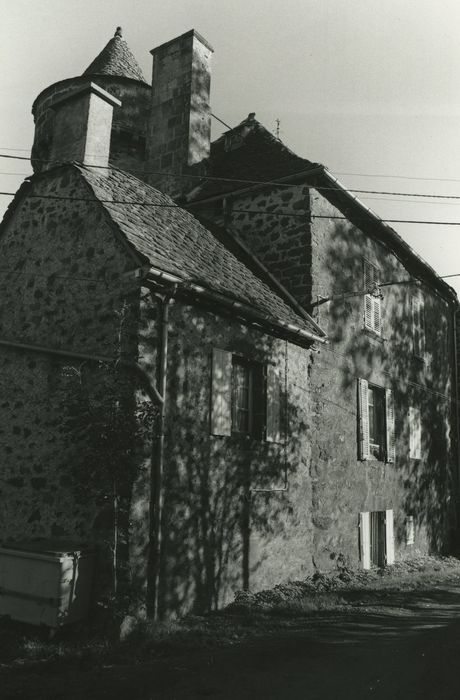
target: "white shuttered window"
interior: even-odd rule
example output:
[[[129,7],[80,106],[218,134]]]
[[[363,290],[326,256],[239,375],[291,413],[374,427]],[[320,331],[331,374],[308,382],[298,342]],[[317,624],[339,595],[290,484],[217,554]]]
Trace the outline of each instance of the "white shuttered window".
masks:
[[[375,459],[391,463],[395,462],[395,421],[394,400],[392,391],[371,385],[365,379],[359,378],[358,383],[358,456],[360,460]]]
[[[386,388],[386,461],[393,464],[395,460],[395,422],[394,399],[392,391]]]
[[[280,412],[280,378],[277,369],[270,365],[267,367],[266,382],[266,440],[270,442],[281,442]]]
[[[380,273],[377,267],[364,258],[363,261],[363,280],[364,290],[367,292],[364,297],[364,327],[381,335],[382,325],[382,317],[381,298],[375,295],[380,278]]]
[[[412,322],[413,352],[416,357],[423,358],[425,353],[425,317],[424,302],[422,296],[415,296],[411,298]]]
[[[367,570],[371,568],[370,551],[370,512],[361,512],[359,519],[360,547],[360,552],[363,569]]]
[[[358,409],[359,423],[358,427],[359,443],[359,459],[364,460],[368,460],[370,455],[369,444],[369,424],[368,401],[368,382],[364,379],[358,379]]]
[[[212,395],[211,418],[211,433],[215,435],[231,435],[232,430],[232,354],[227,351],[214,348],[212,358]]]
[[[409,410],[409,456],[413,459],[421,459],[421,418],[420,409],[417,407],[410,407]]]

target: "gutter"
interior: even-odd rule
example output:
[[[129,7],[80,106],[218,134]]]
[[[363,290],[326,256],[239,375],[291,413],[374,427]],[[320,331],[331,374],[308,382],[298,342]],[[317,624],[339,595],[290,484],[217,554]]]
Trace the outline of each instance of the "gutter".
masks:
[[[182,290],[188,291],[202,299],[210,301],[238,312],[241,317],[247,320],[251,320],[269,329],[273,332],[274,328],[288,334],[297,339],[324,344],[328,342],[325,336],[319,336],[314,333],[301,328],[295,324],[286,322],[280,319],[272,318],[266,314],[254,310],[248,305],[242,302],[236,300],[232,300],[220,293],[211,291],[201,286],[155,268],[150,267],[149,275],[154,282],[163,281],[169,284],[181,285]]]

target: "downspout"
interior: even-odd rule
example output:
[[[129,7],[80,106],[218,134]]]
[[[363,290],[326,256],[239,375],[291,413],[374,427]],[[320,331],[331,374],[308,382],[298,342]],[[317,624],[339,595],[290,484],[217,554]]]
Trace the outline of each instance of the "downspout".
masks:
[[[158,302],[159,312],[159,333],[160,337],[157,380],[158,390],[162,400],[159,404],[159,413],[157,423],[157,432],[153,437],[150,488],[150,557],[148,577],[148,595],[147,608],[149,616],[154,620],[158,620],[160,615],[159,606],[159,591],[161,568],[162,530],[162,521],[164,494],[163,484],[164,460],[165,423],[167,371],[168,359],[168,337],[169,307],[173,300],[174,289],[168,293],[162,295],[150,288],[152,298]]]

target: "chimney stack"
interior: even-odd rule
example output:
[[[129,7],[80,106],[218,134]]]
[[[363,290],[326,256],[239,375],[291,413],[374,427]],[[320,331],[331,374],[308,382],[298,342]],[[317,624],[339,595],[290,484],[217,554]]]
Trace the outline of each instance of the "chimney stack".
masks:
[[[47,169],[54,166],[58,162],[76,161],[85,165],[95,165],[103,167],[108,167],[109,160],[113,107],[122,105],[120,101],[91,81],[79,89],[53,102],[51,106],[55,113],[50,158],[52,162],[48,164]]]
[[[211,132],[211,111],[209,102],[210,88],[210,65],[213,49],[194,29],[177,38],[153,49],[152,103],[148,139],[148,171],[186,175],[190,167],[203,161],[209,157]],[[187,178],[149,175],[148,180],[151,184],[170,194],[178,194],[187,188]]]

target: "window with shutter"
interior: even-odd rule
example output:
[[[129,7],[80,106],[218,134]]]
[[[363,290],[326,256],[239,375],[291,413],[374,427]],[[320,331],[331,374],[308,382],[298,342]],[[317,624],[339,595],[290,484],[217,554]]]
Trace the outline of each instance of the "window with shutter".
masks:
[[[392,391],[370,384],[365,379],[358,379],[358,429],[359,459],[363,460],[374,459],[382,461],[394,462],[395,458],[394,404]]]
[[[267,367],[266,380],[266,440],[270,442],[281,442],[280,409],[280,394],[281,390],[280,379],[277,369],[270,365]]]
[[[360,553],[363,569],[369,569],[374,566],[381,567],[394,564],[395,557],[394,550],[394,537],[393,510],[389,509],[384,511],[371,511],[361,512],[359,518]]]
[[[389,463],[395,463],[395,422],[394,399],[393,392],[388,388],[385,393],[386,424],[386,461]]]
[[[367,570],[371,568],[370,547],[370,512],[361,512],[359,519],[360,547],[360,552],[363,569]]]
[[[211,433],[215,435],[229,435],[236,434],[252,436],[257,439],[265,439],[270,442],[281,442],[283,438],[281,434],[281,384],[278,371],[274,366],[249,361],[240,356],[224,350],[214,349],[212,361]]]
[[[409,407],[409,456],[413,459],[421,459],[421,418],[420,409],[415,407]]]
[[[413,352],[416,357],[423,358],[425,351],[425,320],[424,303],[422,297],[418,296],[414,296],[411,300],[412,322]]]
[[[368,401],[368,382],[364,379],[358,379],[358,431],[359,459],[364,460],[369,459],[369,424]]]
[[[380,272],[377,267],[367,260],[363,258],[363,282],[364,290],[367,292],[364,297],[364,327],[381,335],[382,325],[382,320],[381,297],[376,295],[378,291],[378,285],[380,281]]]
[[[393,512],[392,508],[385,511],[385,515],[386,553],[386,565],[393,565],[395,560],[394,545],[394,533]]]
[[[212,395],[211,418],[211,433],[215,435],[230,435],[232,428],[232,354],[224,350],[214,349],[212,357]]]

